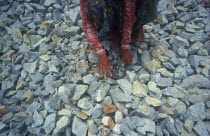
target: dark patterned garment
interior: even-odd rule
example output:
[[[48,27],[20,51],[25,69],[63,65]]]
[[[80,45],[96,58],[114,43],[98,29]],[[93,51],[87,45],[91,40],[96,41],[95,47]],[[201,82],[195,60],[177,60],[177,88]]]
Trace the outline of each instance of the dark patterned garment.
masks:
[[[122,31],[123,25],[122,27],[123,17],[123,9],[122,0],[88,0],[88,10],[93,21],[96,29],[99,33],[100,36],[108,36],[109,33],[111,28],[113,27],[117,27],[119,31]],[[140,26],[144,26],[143,25],[153,21],[157,16],[157,5],[159,0],[137,0],[137,4],[135,13],[136,17],[135,24],[134,22],[133,30],[137,30]]]

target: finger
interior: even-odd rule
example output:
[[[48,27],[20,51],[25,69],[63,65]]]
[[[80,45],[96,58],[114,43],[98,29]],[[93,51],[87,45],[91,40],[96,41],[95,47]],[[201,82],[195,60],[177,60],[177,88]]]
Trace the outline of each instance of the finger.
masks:
[[[107,65],[107,69],[110,76],[112,76],[111,70],[109,65],[108,67]]]
[[[102,70],[101,66],[100,68],[99,66],[100,76],[101,78],[102,76],[102,72],[103,74]]]
[[[107,77],[106,74],[106,69],[107,68],[103,67],[103,71],[104,79],[108,78]]]

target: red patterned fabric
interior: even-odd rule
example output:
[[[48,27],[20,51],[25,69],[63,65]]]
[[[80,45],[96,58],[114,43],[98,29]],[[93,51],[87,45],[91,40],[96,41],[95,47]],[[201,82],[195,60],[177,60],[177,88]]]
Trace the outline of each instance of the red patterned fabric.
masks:
[[[82,19],[82,24],[83,30],[88,41],[96,51],[97,54],[100,55],[105,54],[105,51],[102,44],[101,43],[94,27],[94,25],[88,12],[88,4],[87,6],[88,0],[80,0],[80,11]],[[132,30],[132,27],[136,20],[135,11],[137,3],[137,0],[123,0],[123,25],[122,36],[121,45],[121,49],[128,49]]]

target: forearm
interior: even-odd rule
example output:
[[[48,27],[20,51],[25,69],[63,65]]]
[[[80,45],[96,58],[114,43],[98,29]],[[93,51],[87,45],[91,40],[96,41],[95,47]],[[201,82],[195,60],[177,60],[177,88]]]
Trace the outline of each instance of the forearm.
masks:
[[[97,34],[92,21],[90,18],[88,11],[87,4],[88,1],[86,0],[80,0],[80,12],[82,20],[82,24],[83,30],[88,41],[96,51],[97,54],[100,55],[105,54],[105,52],[103,48],[103,46],[100,41]]]
[[[129,47],[130,40],[131,36],[132,30],[133,25],[136,19],[135,12],[136,10],[137,0],[123,0],[123,27],[122,34],[121,49],[128,49]]]

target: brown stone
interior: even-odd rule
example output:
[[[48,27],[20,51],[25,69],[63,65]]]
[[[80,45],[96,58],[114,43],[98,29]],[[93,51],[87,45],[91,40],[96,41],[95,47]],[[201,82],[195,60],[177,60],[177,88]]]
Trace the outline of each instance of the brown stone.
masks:
[[[5,106],[3,105],[4,106],[0,106],[0,116],[2,116],[8,113],[9,112]]]
[[[116,107],[114,105],[110,104],[103,104],[103,112],[106,114],[108,114],[116,112]]]

